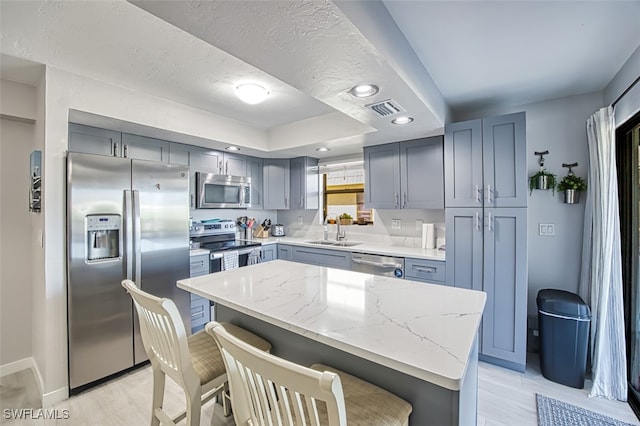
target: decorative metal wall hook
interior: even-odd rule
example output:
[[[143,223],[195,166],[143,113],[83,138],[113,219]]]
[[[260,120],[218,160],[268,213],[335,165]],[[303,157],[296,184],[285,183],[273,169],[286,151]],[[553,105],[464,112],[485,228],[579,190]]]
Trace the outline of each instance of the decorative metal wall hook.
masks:
[[[571,176],[575,174],[574,173],[572,170],[573,167],[577,167],[579,163],[575,162],[570,164],[566,163],[562,163],[562,167],[568,168],[569,169],[568,174],[569,175]]]
[[[536,155],[540,156],[540,159],[538,161],[541,168],[544,167],[544,155],[548,155],[550,151],[546,150],[545,151],[537,152],[539,151],[534,152],[534,155]]]

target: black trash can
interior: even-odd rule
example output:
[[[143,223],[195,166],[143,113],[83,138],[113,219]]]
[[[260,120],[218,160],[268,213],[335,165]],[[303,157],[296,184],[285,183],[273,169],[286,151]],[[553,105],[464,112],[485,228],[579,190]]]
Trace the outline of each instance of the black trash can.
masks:
[[[582,389],[584,385],[590,322],[591,318],[589,306],[576,294],[562,290],[550,289],[543,289],[538,292],[537,298],[541,371],[544,377],[555,382],[572,387]]]

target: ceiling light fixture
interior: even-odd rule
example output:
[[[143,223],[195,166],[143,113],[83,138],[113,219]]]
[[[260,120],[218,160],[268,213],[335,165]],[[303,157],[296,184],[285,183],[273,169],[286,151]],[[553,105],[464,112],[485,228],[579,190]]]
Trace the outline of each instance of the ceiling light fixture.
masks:
[[[403,125],[408,124],[414,121],[415,120],[411,117],[405,116],[401,116],[391,120],[392,124],[399,125]]]
[[[258,84],[254,83],[245,83],[237,86],[235,90],[236,95],[244,102],[248,104],[257,104],[263,102],[270,93],[262,86]]]
[[[316,151],[321,152],[326,152],[330,151],[330,148],[324,147],[319,147],[321,148],[317,148]]]
[[[375,95],[379,90],[379,86],[372,84],[361,84],[355,86],[349,90],[350,94],[355,97],[362,98],[369,97]]]
[[[240,148],[236,146],[229,146],[225,148],[226,150],[231,151],[240,151]]]

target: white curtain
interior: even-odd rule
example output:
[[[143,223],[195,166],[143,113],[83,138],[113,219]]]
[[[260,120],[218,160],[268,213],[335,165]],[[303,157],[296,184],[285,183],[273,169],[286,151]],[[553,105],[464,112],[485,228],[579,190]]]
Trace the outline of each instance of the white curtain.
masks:
[[[626,359],[624,327],[622,275],[616,163],[615,158],[615,127],[613,107],[606,107],[599,110],[587,120],[587,132],[590,167],[585,212],[585,226],[583,238],[583,257],[580,287],[580,293],[591,306],[592,319],[591,324],[591,347],[593,378],[593,385],[590,396],[599,396],[626,401],[627,393]]]

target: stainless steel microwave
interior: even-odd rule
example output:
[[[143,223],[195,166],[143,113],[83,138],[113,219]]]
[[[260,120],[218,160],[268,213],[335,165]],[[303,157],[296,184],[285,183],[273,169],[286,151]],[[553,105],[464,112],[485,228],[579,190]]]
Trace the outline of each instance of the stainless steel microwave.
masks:
[[[222,175],[200,172],[196,172],[197,198],[197,208],[247,208],[251,207],[251,181],[249,177]]]

